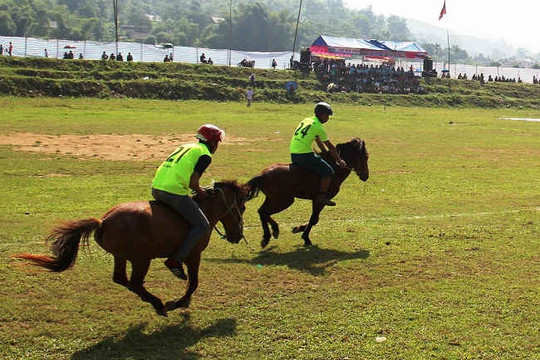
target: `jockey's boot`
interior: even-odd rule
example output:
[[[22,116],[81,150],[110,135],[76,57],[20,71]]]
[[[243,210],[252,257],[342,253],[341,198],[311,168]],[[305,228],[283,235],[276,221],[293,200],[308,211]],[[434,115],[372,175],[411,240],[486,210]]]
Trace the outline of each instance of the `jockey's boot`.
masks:
[[[183,280],[187,280],[187,277],[184,271],[182,263],[181,263],[176,260],[172,258],[168,258],[164,263],[167,268],[177,277]]]
[[[318,205],[327,206],[335,206],[336,204],[335,202],[331,201],[326,193],[320,193],[317,195],[316,202]]]

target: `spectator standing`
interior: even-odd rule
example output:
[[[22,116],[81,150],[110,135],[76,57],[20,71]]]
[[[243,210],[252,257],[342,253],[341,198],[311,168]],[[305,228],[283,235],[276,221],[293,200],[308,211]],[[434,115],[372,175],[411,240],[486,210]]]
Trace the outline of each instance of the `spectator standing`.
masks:
[[[3,54],[4,49],[2,44],[0,44],[0,55],[4,55]]]
[[[131,53],[129,52],[128,51],[127,60],[128,62],[132,62],[133,61],[133,57]]]
[[[206,63],[206,57],[204,53],[202,53],[202,55],[200,57],[200,62],[202,63]]]
[[[44,55],[46,59],[47,58],[49,57],[47,49],[45,47],[44,51]]]
[[[247,103],[247,107],[250,107],[252,102],[254,93],[252,89],[250,88],[249,87],[246,93]]]
[[[250,85],[254,87],[256,83],[255,79],[255,75],[253,72],[249,77]]]
[[[116,58],[116,60],[121,62],[122,60],[123,62],[123,56],[121,52],[119,52]]]
[[[12,42],[9,42],[8,53],[9,56],[12,56],[13,49],[13,45]]]
[[[274,70],[275,70],[277,66],[277,63],[275,59],[276,58],[272,59],[272,63],[271,65]]]
[[[163,62],[167,63],[168,62],[170,61],[169,56],[167,55],[165,55]]]
[[[113,61],[116,60],[116,57],[114,53],[110,53],[112,54],[109,56],[109,60]]]

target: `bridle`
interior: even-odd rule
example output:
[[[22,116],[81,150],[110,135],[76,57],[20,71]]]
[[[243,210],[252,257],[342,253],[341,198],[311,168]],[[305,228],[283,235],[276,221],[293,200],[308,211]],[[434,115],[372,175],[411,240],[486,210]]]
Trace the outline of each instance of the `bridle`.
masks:
[[[361,170],[358,165],[358,162],[355,167],[351,167],[347,164],[346,168],[353,171],[358,175]],[[369,153],[367,153],[365,146],[364,144],[361,148],[361,150],[365,153],[366,159],[369,159]],[[338,153],[341,158],[341,151],[339,150],[337,150]]]
[[[228,206],[226,198],[224,192],[220,187],[214,187],[215,190],[218,190],[227,209],[227,210],[223,216],[224,217],[225,216],[234,210],[236,210],[239,219],[238,226],[238,230],[242,233],[242,237],[247,244],[247,240],[243,234],[242,229],[244,223],[243,219],[242,214],[237,204],[236,199],[236,192],[234,195],[234,199],[232,205]],[[218,229],[217,224],[213,227],[219,235],[220,235],[222,239],[224,239],[228,240],[227,237],[226,233],[223,233]]]

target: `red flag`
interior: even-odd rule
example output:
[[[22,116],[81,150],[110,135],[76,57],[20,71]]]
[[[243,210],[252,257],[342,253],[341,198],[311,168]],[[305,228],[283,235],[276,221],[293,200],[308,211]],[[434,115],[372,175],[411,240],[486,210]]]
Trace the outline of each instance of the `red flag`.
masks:
[[[446,13],[446,1],[444,0],[443,6],[440,13],[439,20],[443,19],[442,18]]]

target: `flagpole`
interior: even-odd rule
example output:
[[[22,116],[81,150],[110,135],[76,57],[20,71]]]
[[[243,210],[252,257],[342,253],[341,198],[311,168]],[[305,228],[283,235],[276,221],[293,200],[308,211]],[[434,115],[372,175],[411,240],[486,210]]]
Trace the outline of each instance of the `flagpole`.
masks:
[[[448,65],[448,76],[450,76],[450,48],[449,35],[448,28],[446,28],[447,38],[447,47]]]
[[[446,27],[447,43],[447,47],[448,65],[447,74],[448,80],[449,90],[451,81],[450,80],[450,44],[449,37],[448,24]],[[447,12],[446,11],[446,0],[444,0],[442,9],[441,10],[439,17],[439,22]]]

